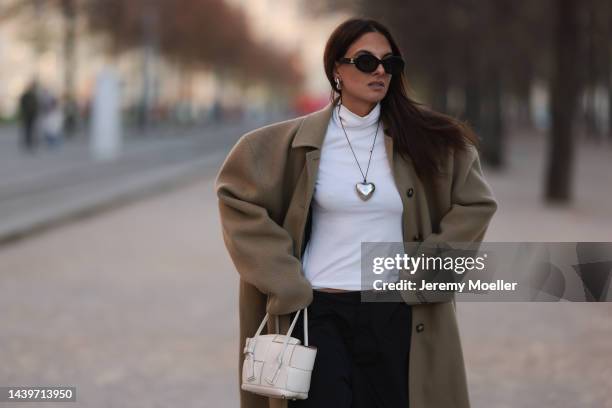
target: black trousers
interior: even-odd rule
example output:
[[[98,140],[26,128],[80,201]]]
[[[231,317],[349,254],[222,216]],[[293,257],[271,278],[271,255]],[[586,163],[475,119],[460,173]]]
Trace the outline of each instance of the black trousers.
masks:
[[[302,400],[288,400],[288,408],[376,408],[408,408],[408,365],[411,329],[412,310],[410,306],[401,301],[395,302],[362,302],[359,291],[333,293],[313,290],[313,301],[308,308],[308,322],[309,344],[318,348],[312,374],[308,399]],[[303,310],[298,317],[292,336],[303,340]],[[295,311],[290,318],[295,317]]]

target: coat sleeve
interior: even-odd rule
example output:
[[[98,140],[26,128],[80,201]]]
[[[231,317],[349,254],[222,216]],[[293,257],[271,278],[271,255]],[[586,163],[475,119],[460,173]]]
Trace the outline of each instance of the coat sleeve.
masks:
[[[486,232],[491,219],[497,209],[498,205],[491,188],[483,174],[477,149],[473,145],[469,145],[468,149],[455,154],[452,169],[451,196],[451,208],[441,219],[439,225],[439,232],[430,233],[419,245],[416,254],[420,255],[441,257],[457,255],[449,242],[471,243],[470,251],[477,251]],[[404,291],[402,295],[407,303],[424,303],[432,301],[448,301],[451,297],[439,293],[428,295],[422,292],[408,293]],[[416,270],[408,279],[415,280],[420,288],[420,279],[431,280],[437,272],[433,271]]]
[[[491,219],[496,210],[498,205],[492,191],[483,174],[478,153],[474,145],[469,145],[468,149],[455,155],[451,189],[451,209],[440,219],[440,232],[432,233],[424,239],[421,245],[449,242],[477,242],[483,239]]]
[[[224,242],[235,267],[243,280],[253,285],[261,292],[268,295],[266,312],[274,315],[290,313],[308,306],[312,300],[312,286],[303,274],[301,263],[293,254],[293,240],[287,231],[270,217],[266,202],[274,202],[273,194],[280,194],[279,189],[267,176],[262,174],[262,165],[254,151],[247,134],[242,136],[229,153],[219,171],[215,183]]]

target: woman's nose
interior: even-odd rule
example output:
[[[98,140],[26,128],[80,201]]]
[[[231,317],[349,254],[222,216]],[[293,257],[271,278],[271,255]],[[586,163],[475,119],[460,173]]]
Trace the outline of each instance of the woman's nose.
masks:
[[[386,72],[383,67],[382,63],[379,63],[375,71],[378,75],[384,75]]]

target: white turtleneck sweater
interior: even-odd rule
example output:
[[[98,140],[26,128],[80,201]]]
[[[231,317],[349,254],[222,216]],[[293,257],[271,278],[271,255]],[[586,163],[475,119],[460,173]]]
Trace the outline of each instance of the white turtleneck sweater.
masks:
[[[375,190],[370,200],[362,201],[355,192],[355,183],[362,182],[363,178],[339,121],[339,115],[364,175],[367,168],[381,107],[379,102],[367,115],[362,117],[352,112],[342,105],[334,107],[322,146],[318,173],[312,204],[312,229],[303,258],[303,267],[306,278],[310,281],[313,288],[333,288],[349,290],[367,290],[373,287],[362,287],[361,270],[361,242],[402,242],[402,217],[403,205],[395,184],[385,149],[383,126],[380,122],[366,181],[375,183]],[[378,276],[387,281],[397,281],[397,270]]]

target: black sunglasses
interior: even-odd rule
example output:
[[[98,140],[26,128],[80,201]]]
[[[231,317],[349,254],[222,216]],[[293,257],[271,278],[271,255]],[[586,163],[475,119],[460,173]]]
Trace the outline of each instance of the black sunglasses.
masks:
[[[353,64],[361,71],[367,73],[372,73],[377,69],[379,64],[382,64],[386,73],[394,75],[400,74],[403,71],[404,63],[403,59],[399,56],[394,55],[386,57],[381,60],[375,56],[370,54],[362,54],[355,58],[345,58],[347,57],[340,58],[339,62]]]

